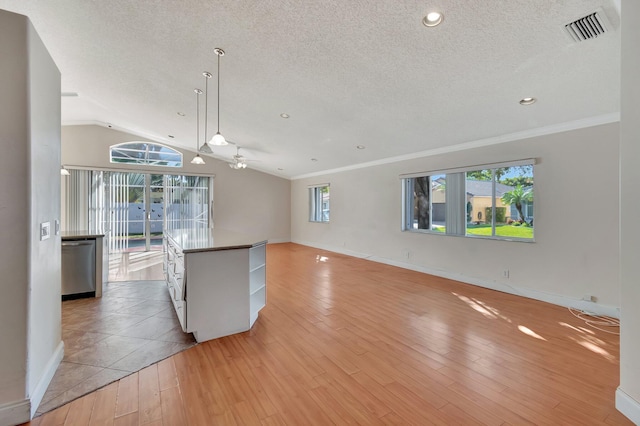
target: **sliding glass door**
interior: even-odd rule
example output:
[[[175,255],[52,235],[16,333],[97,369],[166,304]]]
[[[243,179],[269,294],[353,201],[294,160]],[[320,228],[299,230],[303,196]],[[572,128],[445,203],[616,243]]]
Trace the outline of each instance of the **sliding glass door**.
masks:
[[[165,175],[164,186],[166,204],[165,202],[166,220],[165,229],[170,231],[176,229],[203,229],[209,227],[209,216],[210,180],[208,177],[196,176],[172,175]]]
[[[110,253],[142,251],[162,251],[163,230],[181,228],[209,228],[210,196],[212,181],[210,177],[109,171],[78,171],[87,175],[90,189],[88,210],[89,214],[89,229],[108,233]]]

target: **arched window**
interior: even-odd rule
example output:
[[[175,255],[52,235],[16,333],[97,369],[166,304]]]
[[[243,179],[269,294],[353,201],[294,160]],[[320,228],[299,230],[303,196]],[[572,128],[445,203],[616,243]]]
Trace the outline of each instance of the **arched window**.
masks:
[[[133,141],[110,146],[110,163],[120,163],[172,167],[182,167],[183,163],[183,156],[179,151],[160,144],[145,142]]]

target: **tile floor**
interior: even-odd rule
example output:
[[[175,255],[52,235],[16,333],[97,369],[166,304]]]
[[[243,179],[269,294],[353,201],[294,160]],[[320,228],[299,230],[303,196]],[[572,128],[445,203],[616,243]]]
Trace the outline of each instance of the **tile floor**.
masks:
[[[102,298],[89,298],[62,302],[62,336],[65,346],[65,355],[44,396],[36,414],[41,414],[194,345],[193,335],[182,332],[169,297],[164,281],[129,281],[125,282],[111,282],[104,285]]]
[[[133,251],[111,254],[109,256],[109,273],[108,282],[121,281],[152,280],[160,280],[164,279],[164,275],[162,266],[164,254],[160,251],[140,252]]]

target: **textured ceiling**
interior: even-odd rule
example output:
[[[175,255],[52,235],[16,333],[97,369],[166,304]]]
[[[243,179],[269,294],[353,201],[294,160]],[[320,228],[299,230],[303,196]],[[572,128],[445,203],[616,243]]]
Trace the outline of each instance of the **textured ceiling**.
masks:
[[[281,1],[193,0],[176,1],[0,0],[0,8],[29,16],[62,73],[62,92],[78,92],[78,97],[62,98],[63,124],[105,123],[175,146],[196,149],[195,87],[204,88],[203,70],[215,73],[209,85],[209,138],[216,132],[216,57],[212,48],[221,47],[228,53],[221,59],[221,133],[242,147],[241,153],[253,161],[250,166],[273,174],[290,177],[461,144],[487,138],[611,114],[619,112],[620,37],[618,12],[611,0],[521,0],[499,1],[331,0]],[[609,33],[590,41],[575,43],[564,33],[563,25],[592,12],[601,6],[612,26]],[[445,13],[442,25],[428,29],[420,21],[433,8]],[[232,159],[235,147],[214,148],[215,156]],[[523,108],[517,101],[529,95],[538,98],[538,103]]]

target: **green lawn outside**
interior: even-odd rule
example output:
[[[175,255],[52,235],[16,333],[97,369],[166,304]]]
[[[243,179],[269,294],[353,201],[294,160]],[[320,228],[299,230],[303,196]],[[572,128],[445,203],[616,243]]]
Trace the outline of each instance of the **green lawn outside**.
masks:
[[[496,236],[503,237],[508,237],[528,239],[533,239],[533,228],[524,226],[500,225],[496,225]],[[491,225],[467,225],[467,234],[485,236],[491,236]]]
[[[533,228],[531,227],[504,225],[496,225],[496,236],[501,237],[509,237],[527,239],[533,239]],[[467,225],[467,235],[492,236],[491,229],[491,225]],[[433,227],[433,231],[444,233],[446,231],[446,227],[442,226]]]

